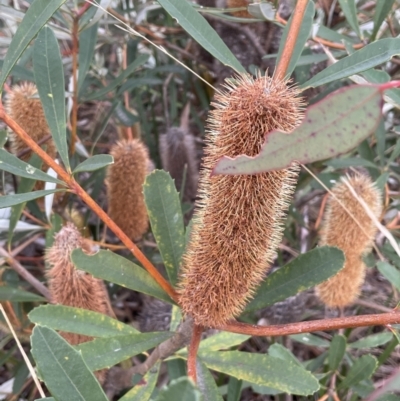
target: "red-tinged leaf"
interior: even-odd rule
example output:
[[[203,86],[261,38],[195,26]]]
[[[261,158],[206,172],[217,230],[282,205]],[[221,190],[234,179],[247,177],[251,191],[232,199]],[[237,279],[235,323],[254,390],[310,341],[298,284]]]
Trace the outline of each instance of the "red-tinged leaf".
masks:
[[[220,159],[211,174],[226,174],[230,175],[243,174],[254,174],[289,167],[295,161],[305,164],[334,157],[347,152],[355,147],[375,131],[381,117],[382,91],[396,84],[392,82],[387,85],[356,85],[340,89],[307,109],[305,117],[299,127],[289,134],[275,130],[267,134],[265,142],[259,154],[254,157],[243,155],[232,158],[225,156]]]

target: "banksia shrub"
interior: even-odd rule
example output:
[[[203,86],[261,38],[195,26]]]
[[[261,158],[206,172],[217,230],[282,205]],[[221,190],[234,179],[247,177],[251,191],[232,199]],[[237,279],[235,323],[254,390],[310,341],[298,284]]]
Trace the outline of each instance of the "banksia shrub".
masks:
[[[276,128],[290,133],[298,124],[302,116],[302,102],[295,87],[287,87],[287,82],[264,77],[253,78],[247,75],[242,75],[226,82],[224,92],[217,95],[213,104],[215,108],[210,114],[208,121],[208,136],[199,183],[199,202],[195,213],[191,239],[183,264],[180,282],[180,303],[185,313],[192,315],[196,323],[205,326],[223,324],[240,313],[267,271],[282,234],[282,220],[293,192],[299,167],[252,175],[210,176],[213,167],[222,156],[234,157],[243,154],[254,156],[258,154],[268,132]]]
[[[46,255],[46,259],[50,267],[47,273],[52,303],[85,309],[113,316],[113,312],[110,305],[108,294],[103,282],[84,272],[77,270],[71,260],[71,254],[74,249],[81,248],[86,252],[90,253],[90,246],[82,237],[77,228],[73,224],[69,223],[60,230],[56,236],[52,247],[48,251]],[[87,336],[73,333],[66,333],[62,332],[61,335],[72,345],[76,345],[93,339]],[[104,382],[106,371],[102,370],[95,373],[100,382]]]
[[[193,136],[181,128],[176,127],[172,127],[164,134],[160,135],[159,142],[159,148],[163,169],[169,172],[171,176],[175,181],[175,185],[178,191],[181,191],[183,184],[184,184],[184,191],[183,200],[187,202],[195,201],[194,200],[196,196],[198,176],[194,138]],[[184,183],[183,182],[183,177],[185,166],[186,164],[186,178]]]
[[[366,268],[362,259],[363,255],[371,250],[377,230],[376,226],[360,203],[352,194],[347,186],[343,181],[346,180],[354,189],[357,195],[363,199],[375,216],[379,218],[382,208],[382,201],[380,192],[375,186],[369,177],[359,174],[339,182],[331,190],[337,199],[331,196],[328,201],[323,223],[320,245],[336,246],[344,252],[346,260],[344,267],[340,272],[317,287],[317,296],[329,307],[344,307],[352,303],[357,297],[364,281]],[[341,202],[354,218],[354,220],[340,204]]]
[[[147,230],[149,225],[148,221],[147,210],[145,205],[142,187],[149,169],[149,160],[148,151],[145,145],[138,139],[131,140],[123,140],[115,144],[112,148],[110,152],[114,159],[114,163],[108,169],[107,179],[108,197],[108,214],[123,231],[133,240],[139,239]]]
[[[48,126],[38,94],[36,86],[32,83],[28,82],[24,82],[13,86],[11,92],[6,96],[5,107],[7,112],[27,133],[31,138],[42,145],[46,145],[46,152],[54,159],[57,153],[55,145],[51,137],[42,143],[45,137],[50,136],[50,130]],[[15,134],[12,131],[10,136],[11,146],[11,152],[15,155],[19,155],[23,150],[27,149],[27,145]],[[31,150],[21,156],[22,160],[27,161],[31,156]]]

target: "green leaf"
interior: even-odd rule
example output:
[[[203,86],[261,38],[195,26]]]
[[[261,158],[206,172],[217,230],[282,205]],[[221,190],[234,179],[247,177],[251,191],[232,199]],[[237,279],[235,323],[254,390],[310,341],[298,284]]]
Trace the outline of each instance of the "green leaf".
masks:
[[[89,256],[80,249],[75,249],[72,254],[72,261],[78,269],[90,273],[95,277],[112,282],[121,286],[127,288],[150,295],[169,303],[174,303],[147,271],[123,257],[115,254],[109,251],[105,251],[101,250],[94,255]]]
[[[338,61],[317,74],[312,78],[300,86],[303,90],[310,87],[315,87],[357,74],[379,65],[388,61],[394,56],[400,54],[400,38],[386,38],[367,45],[361,49],[356,51],[352,54]]]
[[[311,373],[291,362],[261,354],[254,354],[245,352],[231,351],[223,352],[210,352],[200,353],[201,358],[208,368],[233,376],[241,380],[245,380],[252,383],[267,386],[289,394],[306,395],[311,395],[319,389],[319,385],[318,381]]]
[[[43,398],[35,400],[36,401],[57,401],[52,397],[45,397],[47,398]]]
[[[342,251],[337,248],[324,246],[312,250],[299,256],[273,273],[260,285],[254,298],[246,307],[246,312],[260,309],[278,302],[316,285],[326,280],[342,269],[344,264],[344,255]]]
[[[56,147],[64,164],[68,171],[70,171],[66,133],[65,91],[64,76],[64,72],[63,65],[57,40],[52,30],[45,26],[40,32],[35,42],[33,58],[33,66],[35,79],[45,115]]]
[[[71,307],[62,305],[42,305],[32,310],[28,315],[29,319],[34,323],[52,328],[53,329],[95,337],[109,337],[127,334],[135,334],[139,332],[134,328],[117,320],[103,314],[84,309]]]
[[[335,371],[337,369],[345,354],[346,348],[346,338],[342,335],[335,335],[331,341],[331,345],[328,352],[328,360],[329,368],[331,371]]]
[[[383,345],[387,343],[393,338],[393,334],[390,332],[381,332],[383,333],[374,334],[363,338],[359,340],[352,343],[348,344],[349,347],[357,349],[368,348],[374,348]]]
[[[16,194],[12,195],[0,196],[0,209],[15,205],[32,200],[51,194],[57,192],[64,191],[59,189],[60,190],[54,189],[56,190],[40,190],[28,193]]]
[[[245,72],[245,70],[220,37],[209,24],[203,16],[197,12],[195,8],[186,0],[157,0],[162,6],[172,17],[176,19],[179,24],[205,49],[225,65],[232,67],[237,72]]]
[[[296,365],[302,367],[302,366],[299,360],[294,356],[292,352],[282,345],[278,343],[275,343],[270,346],[268,350],[268,354],[272,357],[280,359]]]
[[[329,347],[330,343],[326,340],[319,337],[315,335],[306,333],[302,333],[304,334],[296,334],[288,336],[292,339],[306,345],[321,347]]]
[[[387,0],[383,1],[377,1],[375,8],[374,19],[374,27],[370,40],[371,42],[375,40],[377,34],[383,22],[386,18],[392,7],[395,1],[396,0]]]
[[[23,302],[43,302],[47,300],[40,296],[20,289],[12,287],[4,286],[0,286],[0,301]]]
[[[294,160],[304,164],[330,158],[349,151],[359,144],[363,140],[373,133],[381,118],[381,109],[382,97],[379,87],[367,85],[358,85],[340,89],[326,97],[321,101],[309,107],[301,125],[294,130],[290,135],[275,130],[268,134],[259,154],[253,158],[243,155],[234,158],[224,157],[220,158],[212,174],[252,174],[289,167]]]
[[[360,358],[356,360],[354,364],[351,367],[344,379],[337,388],[340,389],[347,388],[356,384],[372,376],[376,368],[378,363],[376,358],[370,355],[365,355]]]
[[[357,11],[356,7],[355,0],[339,0],[340,5],[345,16],[350,26],[354,31],[357,35],[359,37],[361,37],[361,34],[357,18]]]
[[[81,95],[81,91],[86,75],[89,70],[91,62],[93,58],[96,43],[97,39],[98,27],[98,22],[89,28],[81,32],[79,36],[79,50],[78,61],[79,69],[78,80],[77,84],[79,96]]]
[[[174,333],[168,332],[153,332],[153,333],[121,335],[113,337],[98,338],[75,346],[80,351],[85,362],[90,369],[94,371],[100,369],[107,368],[156,346],[162,342],[172,337]]]
[[[5,58],[3,64],[0,77],[0,92],[8,75],[13,67],[29,44],[43,26],[52,16],[59,7],[67,1],[65,0],[54,0],[50,1],[46,0],[34,0],[27,10],[24,17],[15,34],[9,47]]]
[[[307,5],[307,6],[301,25],[299,33],[296,40],[296,45],[292,54],[289,65],[286,72],[286,76],[290,76],[295,68],[300,57],[303,51],[305,45],[311,33],[312,26],[315,12],[315,8],[314,4],[311,0]],[[278,54],[276,64],[278,64],[285,46],[288,32],[290,28],[294,13],[293,13],[285,27],[283,31],[282,36],[280,41],[280,45]]]
[[[185,233],[181,206],[178,192],[170,175],[166,172],[162,170],[156,170],[147,176],[143,186],[143,191],[153,234],[156,240],[169,278],[172,285],[176,285],[181,258],[185,249]]]
[[[323,164],[336,168],[346,168],[356,166],[360,166],[378,169],[380,168],[370,161],[359,157],[347,157],[349,158],[337,159],[333,159],[326,162]]]
[[[377,267],[380,273],[393,285],[399,290],[400,290],[400,271],[390,264],[386,262],[379,261],[378,263],[377,261]]]
[[[53,177],[45,173],[39,169],[21,160],[15,156],[3,149],[0,149],[0,170],[4,170],[17,176],[24,177],[33,180],[37,180],[51,182],[60,184],[64,184],[64,182]]]
[[[197,358],[196,364],[197,372],[197,385],[200,390],[202,394],[202,401],[223,401],[223,399],[219,392],[218,388],[213,377],[206,366],[201,360],[201,358]]]
[[[139,67],[143,65],[149,58],[149,54],[141,54],[116,78],[106,87],[99,90],[84,98],[85,101],[93,100],[101,98],[111,91],[118,87],[128,77]]]
[[[53,330],[46,327],[36,326],[31,337],[32,349],[32,354],[36,362],[40,376],[44,381],[51,394],[55,397],[57,401],[108,401],[108,400],[96,378],[86,365],[80,353],[70,345],[58,334]]]
[[[186,377],[182,377],[178,379],[171,381],[169,385],[166,389],[162,389],[155,400],[156,401],[202,401],[201,395],[199,391],[195,386],[192,380]]]
[[[129,391],[118,401],[146,401],[150,400],[150,398],[156,385],[158,377],[160,365],[159,361],[155,366],[151,368],[143,378]]]
[[[74,169],[73,174],[75,174],[79,172],[84,172],[93,171],[106,167],[106,166],[114,163],[114,158],[110,155],[103,154],[99,155],[96,155],[91,157],[87,159],[81,163]]]

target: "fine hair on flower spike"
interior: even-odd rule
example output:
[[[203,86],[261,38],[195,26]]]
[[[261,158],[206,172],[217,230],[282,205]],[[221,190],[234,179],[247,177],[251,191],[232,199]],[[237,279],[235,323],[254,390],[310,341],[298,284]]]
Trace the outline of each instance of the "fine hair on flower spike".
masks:
[[[298,125],[303,115],[303,104],[297,88],[289,85],[287,81],[278,81],[266,76],[259,76],[255,79],[248,75],[244,74],[226,81],[224,93],[216,95],[208,121],[205,153],[199,184],[199,199],[193,220],[191,239],[183,263],[179,286],[181,304],[184,312],[192,316],[198,325],[206,326],[223,324],[240,313],[267,272],[282,235],[282,222],[295,187],[298,169],[295,165],[288,169],[254,175],[218,176],[210,177],[210,173],[221,156],[234,157],[243,154],[250,156],[258,154],[268,132],[274,129],[290,132]]]
[[[345,264],[342,270],[328,280],[316,287],[317,294],[323,303],[329,307],[338,307],[342,308],[351,304],[357,299],[364,281],[366,267],[362,259],[365,254],[370,251],[378,229],[366,212],[363,206],[351,192],[345,181],[352,187],[357,195],[362,199],[378,219],[382,210],[382,195],[369,176],[362,174],[357,174],[351,177],[345,178],[335,184],[331,191],[334,196],[329,197],[325,211],[321,234],[320,245],[336,246],[344,252],[345,258]]]
[[[147,147],[138,139],[131,139],[118,141],[112,148],[110,152],[114,159],[114,163],[108,167],[107,175],[108,214],[114,221],[125,233],[129,237],[133,240],[139,239],[148,229],[149,225],[147,212],[142,187],[149,169],[149,157]]]

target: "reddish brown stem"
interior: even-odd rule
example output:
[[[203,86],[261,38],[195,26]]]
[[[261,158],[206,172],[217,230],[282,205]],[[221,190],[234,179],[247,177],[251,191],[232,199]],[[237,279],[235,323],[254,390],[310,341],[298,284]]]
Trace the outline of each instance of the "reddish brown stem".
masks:
[[[232,321],[224,325],[214,328],[235,333],[257,336],[280,336],[293,334],[306,333],[317,331],[322,331],[335,330],[343,328],[350,328],[394,324],[400,324],[400,312],[394,311],[389,313],[365,315],[327,319],[286,324],[270,326],[260,326],[247,324],[235,321]]]
[[[289,30],[284,48],[280,59],[275,71],[274,75],[274,79],[278,80],[282,80],[285,78],[287,69],[289,65],[296,43],[301,26],[304,14],[309,0],[298,0],[295,8],[291,25]]]
[[[78,108],[78,92],[77,83],[78,65],[79,43],[79,16],[75,16],[73,19],[72,38],[72,69],[73,89],[72,100],[71,123],[71,135],[70,152],[73,154],[75,151],[75,144],[77,140],[77,130]]]
[[[52,168],[74,193],[82,199],[114,233],[132,253],[149,273],[173,300],[177,301],[177,295],[175,291],[169,283],[164,278],[140,250],[126,235],[116,224],[85,191],[75,180],[72,175],[70,175],[47,154],[10,116],[5,113],[4,109],[0,105],[0,119],[4,121],[7,126],[11,128],[34,152],[38,154],[45,163]]]
[[[79,18],[90,8],[92,4],[87,2],[75,13],[77,14],[75,14],[77,18]]]
[[[197,384],[197,378],[196,359],[199,346],[201,340],[201,336],[204,329],[202,326],[194,325],[192,335],[191,341],[189,346],[189,350],[187,362],[187,369],[188,377],[192,379]]]

